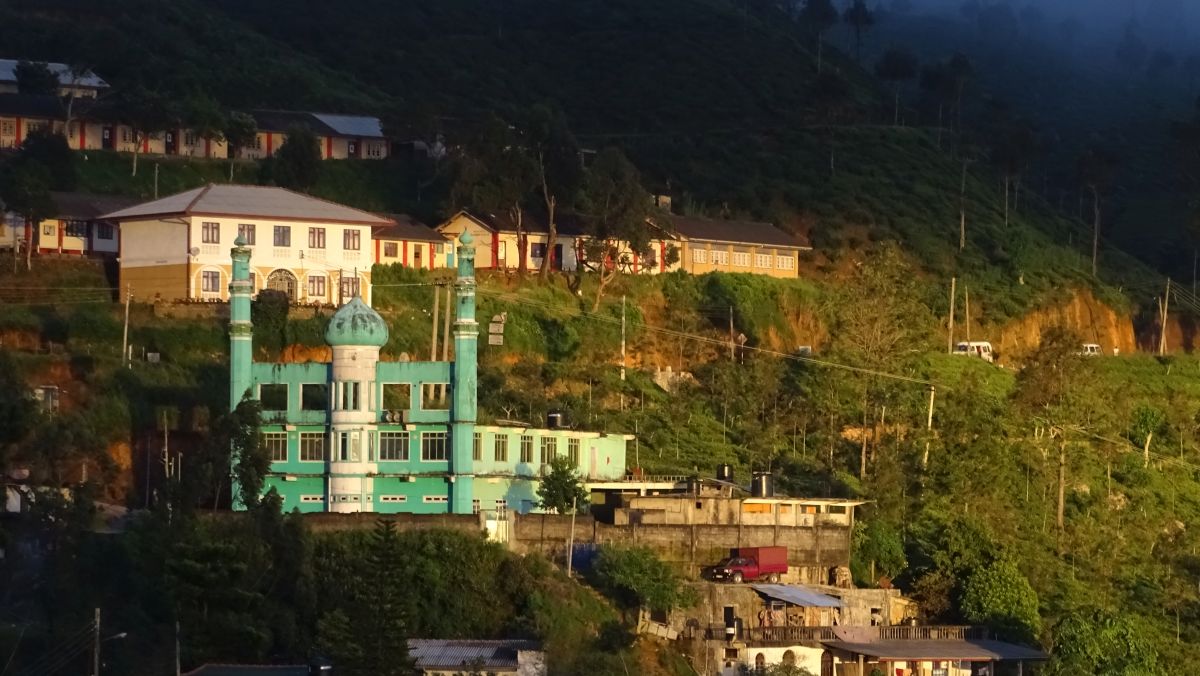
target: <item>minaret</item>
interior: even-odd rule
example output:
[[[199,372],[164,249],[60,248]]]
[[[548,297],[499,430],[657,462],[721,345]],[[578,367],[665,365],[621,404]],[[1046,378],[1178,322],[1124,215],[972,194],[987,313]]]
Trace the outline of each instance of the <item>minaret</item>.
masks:
[[[252,386],[252,339],[251,298],[253,291],[253,285],[250,278],[249,263],[252,251],[246,246],[246,240],[239,235],[234,243],[235,247],[231,249],[232,267],[232,277],[229,285],[230,301],[230,411],[238,406]]]
[[[458,261],[455,285],[457,300],[456,320],[454,326],[455,355],[452,367],[452,405],[451,430],[452,450],[450,468],[452,485],[450,487],[451,513],[468,514],[473,513],[473,448],[477,409],[477,358],[478,326],[475,315],[476,287],[474,263],[475,251],[471,234],[464,231],[457,249]]]

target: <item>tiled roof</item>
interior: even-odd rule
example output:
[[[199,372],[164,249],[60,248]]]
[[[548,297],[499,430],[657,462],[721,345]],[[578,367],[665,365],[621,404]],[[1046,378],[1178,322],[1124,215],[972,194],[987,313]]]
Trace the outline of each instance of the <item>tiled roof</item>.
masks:
[[[761,222],[709,219],[694,217],[673,215],[669,217],[669,224],[677,233],[690,240],[709,241],[800,248],[808,248],[807,244],[795,236],[784,231],[771,223]]]
[[[304,111],[254,110],[249,113],[254,119],[259,130],[274,132],[285,132],[296,126],[307,128],[318,136],[380,138],[384,137],[381,121],[377,117],[351,115],[316,113]]]
[[[184,676],[308,676],[310,667],[303,665],[243,665],[221,664],[207,664],[189,672],[185,672]]]
[[[414,660],[417,668],[425,670],[438,669],[452,670],[467,665],[475,665],[484,668],[512,668],[518,666],[517,655],[518,651],[536,651],[541,649],[536,642],[516,640],[451,640],[409,639],[409,657]]]
[[[513,233],[517,232],[516,223],[506,214],[501,214],[478,211],[465,211],[459,212],[489,229],[498,232]],[[556,217],[558,235],[573,236],[583,234],[583,226],[578,217],[570,214],[563,214]],[[522,227],[526,233],[548,233],[548,227],[545,217],[538,214],[526,212],[522,217]]]
[[[66,116],[62,101],[55,95],[40,95],[13,93],[0,93],[0,116],[17,116],[33,118],[63,120]]]
[[[99,88],[108,88],[108,84],[89,70],[72,83],[73,77],[68,66],[60,63],[46,62],[45,64],[51,72],[57,75],[61,85],[72,85],[80,87]],[[0,82],[16,82],[16,67],[20,61],[15,59],[0,59]]]
[[[388,226],[394,223],[389,219],[350,207],[277,187],[240,185],[210,184],[205,186],[102,215],[104,219],[119,220],[184,215],[202,215],[239,217]]]
[[[68,192],[52,191],[51,196],[56,208],[55,216],[60,219],[75,220],[95,220],[104,214],[131,206],[138,202],[135,198],[77,192]]]
[[[406,214],[390,214],[389,217],[394,221],[395,225],[377,229],[372,234],[372,238],[379,240],[394,240],[425,241],[441,243],[447,241],[445,237],[436,230]]]

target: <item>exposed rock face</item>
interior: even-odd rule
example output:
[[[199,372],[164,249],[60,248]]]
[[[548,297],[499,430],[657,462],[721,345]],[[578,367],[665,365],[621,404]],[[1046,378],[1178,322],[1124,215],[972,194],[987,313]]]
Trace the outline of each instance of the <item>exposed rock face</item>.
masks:
[[[989,337],[979,337],[991,341],[1004,362],[1010,362],[1031,351],[1038,346],[1042,332],[1054,326],[1065,326],[1079,332],[1083,342],[1098,343],[1104,354],[1112,355],[1115,347],[1122,355],[1134,352],[1138,345],[1135,335],[1133,318],[1117,311],[1095,298],[1090,290],[1075,290],[1066,302],[1040,308],[1003,326]]]

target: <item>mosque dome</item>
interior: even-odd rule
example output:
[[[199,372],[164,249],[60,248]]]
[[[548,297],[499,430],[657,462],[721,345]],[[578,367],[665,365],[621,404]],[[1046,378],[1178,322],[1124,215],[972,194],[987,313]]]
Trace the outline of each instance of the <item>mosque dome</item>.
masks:
[[[387,343],[389,334],[386,323],[379,314],[362,301],[360,297],[355,296],[335,312],[330,320],[325,333],[325,342],[331,346],[369,346],[382,347]]]

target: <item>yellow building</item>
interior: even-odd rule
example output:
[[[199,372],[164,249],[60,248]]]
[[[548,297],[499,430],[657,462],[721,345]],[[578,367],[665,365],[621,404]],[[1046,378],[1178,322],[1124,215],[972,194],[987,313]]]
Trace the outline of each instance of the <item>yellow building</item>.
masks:
[[[374,263],[384,265],[399,264],[406,267],[429,269],[454,267],[453,243],[442,234],[408,215],[393,213],[390,217],[396,225],[376,229],[373,234],[375,250],[374,255]]]
[[[812,250],[805,242],[772,224],[763,222],[708,219],[685,216],[670,216],[670,224],[680,248],[679,268],[693,274],[712,272],[734,272],[758,274],[784,278],[798,278],[800,252]]]
[[[119,223],[120,242],[119,255],[120,286],[139,299],[227,301],[231,270],[229,251],[240,236],[253,251],[251,272],[255,290],[270,288],[283,291],[296,303],[335,304],[358,294],[369,304],[374,229],[396,225],[391,219],[273,186],[210,185],[102,215],[102,219]]]
[[[462,210],[436,228],[444,235],[456,241],[466,231],[470,231],[476,244],[476,269],[518,269],[520,265],[522,231],[525,239],[525,260],[527,269],[534,270],[539,268],[548,251],[548,228],[544,220],[531,214],[524,214],[520,230],[510,217],[505,215]],[[573,271],[577,263],[577,240],[582,236],[577,219],[565,216],[559,219],[555,246],[550,252],[552,269]]]
[[[390,144],[384,135],[381,122],[377,117],[292,111],[258,110],[250,112],[259,130],[253,145],[239,151],[242,158],[255,159],[274,156],[286,139],[288,132],[297,127],[308,129],[316,136],[322,159],[384,159],[390,155]]]

